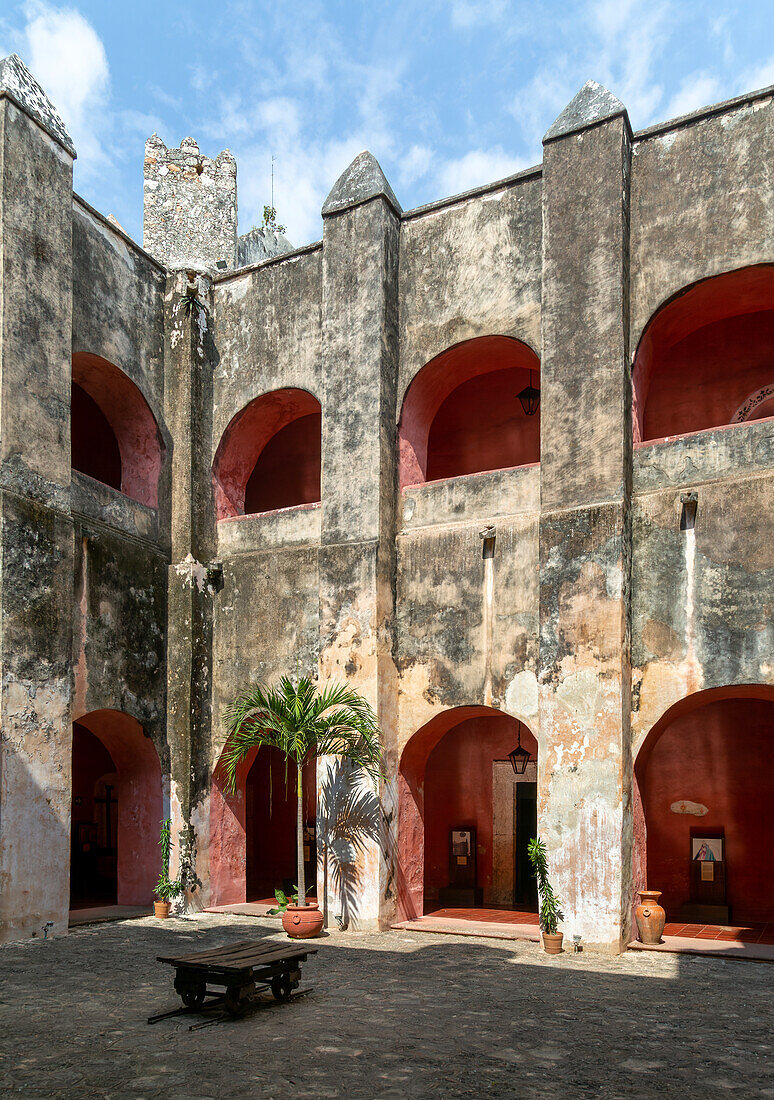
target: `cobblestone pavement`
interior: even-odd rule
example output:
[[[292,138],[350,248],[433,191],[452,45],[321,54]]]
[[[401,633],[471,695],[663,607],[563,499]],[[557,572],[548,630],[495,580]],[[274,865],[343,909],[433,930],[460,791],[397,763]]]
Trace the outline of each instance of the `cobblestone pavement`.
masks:
[[[314,985],[312,995],[189,1033],[190,1018],[173,1018],[148,1027],[146,1015],[179,1005],[172,989],[172,969],[155,962],[156,955],[182,953],[246,938],[283,939],[265,920],[206,914],[194,919],[160,922],[149,919],[76,929],[67,937],[0,948],[0,1096],[148,1098],[168,1100],[227,1100],[232,1097],[497,1097],[657,1097],[774,1096],[774,965],[635,952],[615,958],[569,953],[551,960],[534,944],[397,932],[381,934],[332,934],[315,942],[320,952],[305,964],[304,985]]]

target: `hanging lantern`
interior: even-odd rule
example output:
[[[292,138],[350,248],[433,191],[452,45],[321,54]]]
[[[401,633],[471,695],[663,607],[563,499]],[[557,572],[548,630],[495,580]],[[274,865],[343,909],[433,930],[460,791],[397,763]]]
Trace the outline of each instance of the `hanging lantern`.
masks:
[[[521,728],[521,724],[519,721],[518,726],[518,742],[517,746],[508,756],[515,774],[522,775],[525,773],[527,765],[530,761],[531,757],[530,752],[521,746],[520,736]]]
[[[532,370],[530,370],[530,381],[529,385],[519,392],[517,396],[527,416],[534,416],[538,410],[540,402],[540,390],[536,388],[532,385]]]

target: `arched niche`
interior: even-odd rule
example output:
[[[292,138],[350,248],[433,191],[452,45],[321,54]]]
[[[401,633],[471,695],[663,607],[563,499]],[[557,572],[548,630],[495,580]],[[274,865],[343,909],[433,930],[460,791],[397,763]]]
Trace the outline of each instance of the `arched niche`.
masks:
[[[399,427],[399,462],[401,487],[439,479],[536,463],[540,460],[540,413],[527,416],[518,396],[529,384],[540,390],[540,360],[529,346],[511,337],[492,335],[466,341],[449,348],[426,364],[414,378],[404,397]]]
[[[286,388],[269,392],[253,400],[232,418],[221,439],[213,462],[213,483],[218,520],[249,514],[320,502],[321,426],[321,407],[316,398],[306,391],[298,388]]]
[[[641,338],[633,363],[633,414],[635,442],[645,442],[774,415],[774,402],[768,401],[774,392],[774,359],[770,350],[774,344],[774,265],[763,264],[724,273],[693,284],[665,303],[652,317]]]
[[[669,921],[679,921],[681,907],[689,902],[691,838],[702,833],[723,833],[726,842],[727,890],[732,922],[774,920],[774,879],[761,871],[774,845],[774,827],[769,809],[774,801],[774,686],[752,684],[713,688],[689,695],[671,706],[651,728],[637,754],[634,773],[634,829],[633,876],[635,888],[660,890]]]
[[[149,405],[138,387],[121,369],[99,356],[77,352],[72,362],[71,435],[72,464],[73,468],[120,491],[134,500],[153,508],[158,507],[158,488],[164,449],[158,426]]]
[[[504,712],[483,706],[462,706],[442,712],[416,731],[405,746],[400,758],[398,780],[398,829],[397,886],[399,919],[413,919],[423,915],[427,890],[438,885],[446,858],[449,828],[475,824],[481,853],[478,870],[484,895],[493,872],[494,850],[493,827],[493,763],[506,760],[520,736],[521,745],[530,752],[533,770],[537,760],[537,741],[528,727]]]
[[[163,813],[162,775],[159,758],[154,745],[137,720],[124,712],[108,709],[100,709],[78,717],[74,723],[73,754],[73,859],[77,859],[78,826],[88,818],[78,812],[85,808],[96,811],[99,800],[93,798],[95,782],[106,775],[114,775],[108,795],[111,801],[111,810],[102,807],[102,815],[113,813],[117,826],[117,881],[116,900],[119,905],[150,905],[160,869],[159,836]],[[84,807],[84,799],[91,798],[95,805]]]

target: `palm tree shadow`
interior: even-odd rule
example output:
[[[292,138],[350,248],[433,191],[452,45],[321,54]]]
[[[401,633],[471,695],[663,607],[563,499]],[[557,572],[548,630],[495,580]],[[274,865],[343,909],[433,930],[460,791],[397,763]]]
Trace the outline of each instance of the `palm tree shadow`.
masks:
[[[323,884],[322,897],[325,920],[329,923],[328,900],[330,894],[338,898],[340,911],[333,914],[339,926],[346,930],[352,918],[357,916],[357,904],[361,889],[363,857],[371,844],[380,840],[380,805],[378,796],[371,790],[364,772],[344,759],[336,758],[329,765],[327,775],[320,787],[318,798],[318,829],[321,845],[321,859]]]

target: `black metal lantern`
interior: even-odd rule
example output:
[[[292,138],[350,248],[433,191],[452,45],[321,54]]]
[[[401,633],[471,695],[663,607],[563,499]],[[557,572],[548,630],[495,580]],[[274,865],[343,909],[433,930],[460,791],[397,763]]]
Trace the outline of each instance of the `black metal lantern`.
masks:
[[[518,742],[517,746],[512,752],[507,755],[515,774],[522,775],[525,773],[527,765],[530,761],[531,757],[530,752],[521,746],[520,736],[521,728],[521,724],[519,721],[518,726]]]
[[[532,385],[532,370],[530,370],[530,381],[529,385],[519,392],[517,396],[527,416],[534,416],[538,410],[540,402],[540,390],[536,388]]]

